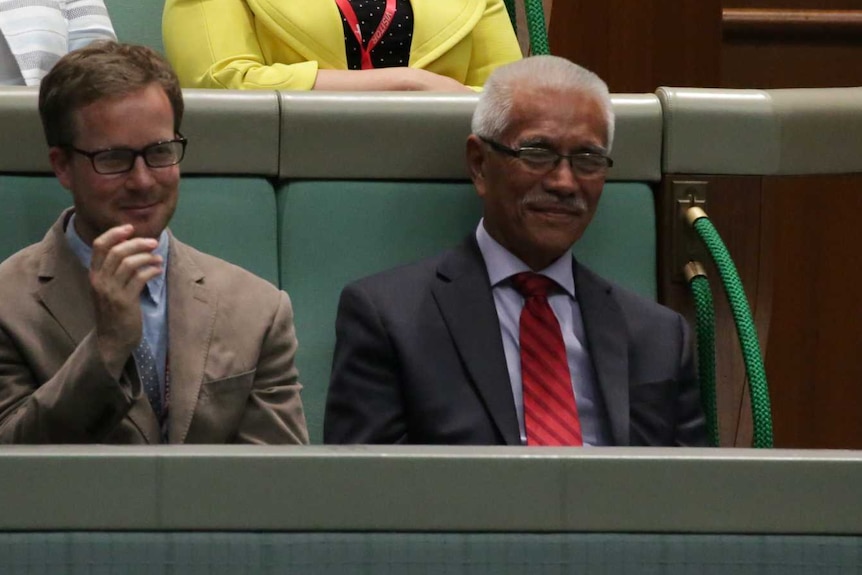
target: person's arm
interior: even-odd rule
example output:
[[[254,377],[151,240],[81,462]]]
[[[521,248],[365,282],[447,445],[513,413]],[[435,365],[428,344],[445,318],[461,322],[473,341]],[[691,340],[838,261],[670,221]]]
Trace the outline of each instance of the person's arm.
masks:
[[[107,10],[102,0],[67,0],[66,5],[66,13],[70,15],[68,21],[68,45],[70,51],[81,48],[97,40],[116,40],[117,38]]]
[[[404,67],[394,67],[366,70],[318,70],[317,76],[313,89],[318,90],[343,91],[351,90],[356,91],[376,91],[380,90],[403,91],[471,92],[470,88],[453,79],[426,70]]]
[[[327,396],[324,424],[324,444],[391,444],[409,442],[396,354],[384,324],[373,302],[357,284],[346,286],[341,296],[336,321],[336,341],[331,378]]]
[[[54,375],[40,385],[34,379],[34,367],[29,365],[18,348],[18,343],[10,333],[0,329],[0,443],[40,444],[99,443],[114,429],[125,416],[142,390],[125,374],[118,380],[110,374],[101,359],[94,331],[87,335]],[[130,362],[130,373],[135,369]]]
[[[701,401],[700,389],[693,355],[693,342],[690,328],[684,318],[677,314],[678,328],[680,332],[681,350],[680,363],[675,411],[676,416],[675,445],[683,447],[701,447],[708,446],[708,440],[705,415]]]
[[[472,32],[472,55],[465,84],[475,89],[481,89],[491,72],[498,67],[522,59],[522,54],[504,4],[502,0],[488,0],[484,14]]]
[[[272,321],[263,340],[250,396],[237,433],[236,442],[241,443],[270,444],[308,444],[309,440],[300,394],[301,388],[295,363],[297,344],[291,301],[283,290],[279,295],[278,305]]]
[[[245,0],[166,0],[163,18],[163,38],[166,55],[173,66],[183,87],[201,88],[256,89],[284,89],[307,90],[312,88],[317,72],[317,63],[312,61],[293,64],[279,63],[267,65],[255,30],[255,18]]]
[[[142,391],[130,355],[143,334],[139,299],[146,282],[162,272],[160,257],[152,253],[158,240],[147,238],[131,238],[133,227],[127,224],[110,229],[94,240],[91,265],[88,274],[95,316],[95,327],[60,365],[56,372],[41,385],[35,379],[35,371],[50,371],[51,367],[27,365],[25,350],[49,365],[63,354],[57,351],[66,345],[65,334],[60,338],[27,330],[0,330],[0,443],[89,443],[101,441],[124,417]]]

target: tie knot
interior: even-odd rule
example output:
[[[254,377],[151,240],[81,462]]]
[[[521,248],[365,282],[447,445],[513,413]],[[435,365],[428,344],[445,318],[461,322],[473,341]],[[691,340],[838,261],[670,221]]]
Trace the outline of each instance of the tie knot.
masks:
[[[512,281],[514,286],[524,298],[531,297],[546,297],[548,293],[557,285],[555,281],[545,276],[531,272],[522,272],[512,276]]]

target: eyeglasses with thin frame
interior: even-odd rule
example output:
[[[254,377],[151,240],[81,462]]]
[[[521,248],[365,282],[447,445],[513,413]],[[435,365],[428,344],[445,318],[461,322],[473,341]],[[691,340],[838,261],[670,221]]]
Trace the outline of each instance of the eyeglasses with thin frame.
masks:
[[[613,160],[606,155],[596,152],[580,152],[568,155],[559,153],[551,149],[540,147],[522,147],[515,149],[511,148],[491,139],[479,136],[481,140],[486,143],[493,149],[498,152],[520,160],[525,167],[538,174],[548,173],[556,167],[562,159],[567,159],[573,171],[577,175],[584,178],[594,178],[604,176],[608,169],[613,166]]]
[[[177,132],[178,137],[171,140],[156,142],[140,149],[124,148],[111,148],[102,150],[88,151],[80,149],[74,146],[68,146],[71,150],[88,158],[95,172],[104,175],[111,175],[125,173],[132,170],[138,156],[142,157],[146,165],[151,168],[164,168],[179,164],[183,160],[187,143],[187,139]]]

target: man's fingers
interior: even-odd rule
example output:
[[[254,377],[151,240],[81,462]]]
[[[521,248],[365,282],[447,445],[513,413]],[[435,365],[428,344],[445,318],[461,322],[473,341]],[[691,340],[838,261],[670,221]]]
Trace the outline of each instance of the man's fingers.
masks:
[[[161,264],[163,263],[161,256],[147,252],[143,253],[137,253],[124,257],[113,274],[117,282],[121,286],[125,286],[134,278],[136,274],[148,269],[155,270],[150,279],[157,276],[162,270]]]
[[[126,258],[138,254],[150,254],[158,245],[158,241],[151,238],[132,238],[114,245],[104,254],[98,267],[96,265],[96,250],[93,251],[93,259],[91,262],[91,270],[111,274],[116,273],[118,268]]]
[[[130,238],[135,231],[131,223],[119,226],[115,226],[97,237],[93,242],[92,246],[93,250],[91,264],[91,269],[100,269],[105,258],[112,247]]]
[[[125,287],[125,288],[135,294],[140,294],[143,290],[147,282],[161,274],[162,270],[161,266],[149,266],[140,268],[132,275]]]

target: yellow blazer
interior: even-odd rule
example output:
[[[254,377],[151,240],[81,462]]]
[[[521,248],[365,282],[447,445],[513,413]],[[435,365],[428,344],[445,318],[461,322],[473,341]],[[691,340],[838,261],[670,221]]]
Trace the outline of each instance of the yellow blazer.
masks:
[[[318,69],[347,69],[343,31],[339,12],[335,0],[166,0],[163,18],[163,36],[166,52],[184,87],[311,90],[314,85]],[[498,66],[521,58],[520,50],[502,0],[411,0],[414,16],[414,27],[409,66],[426,70],[455,79],[468,86],[481,87],[492,70]]]

